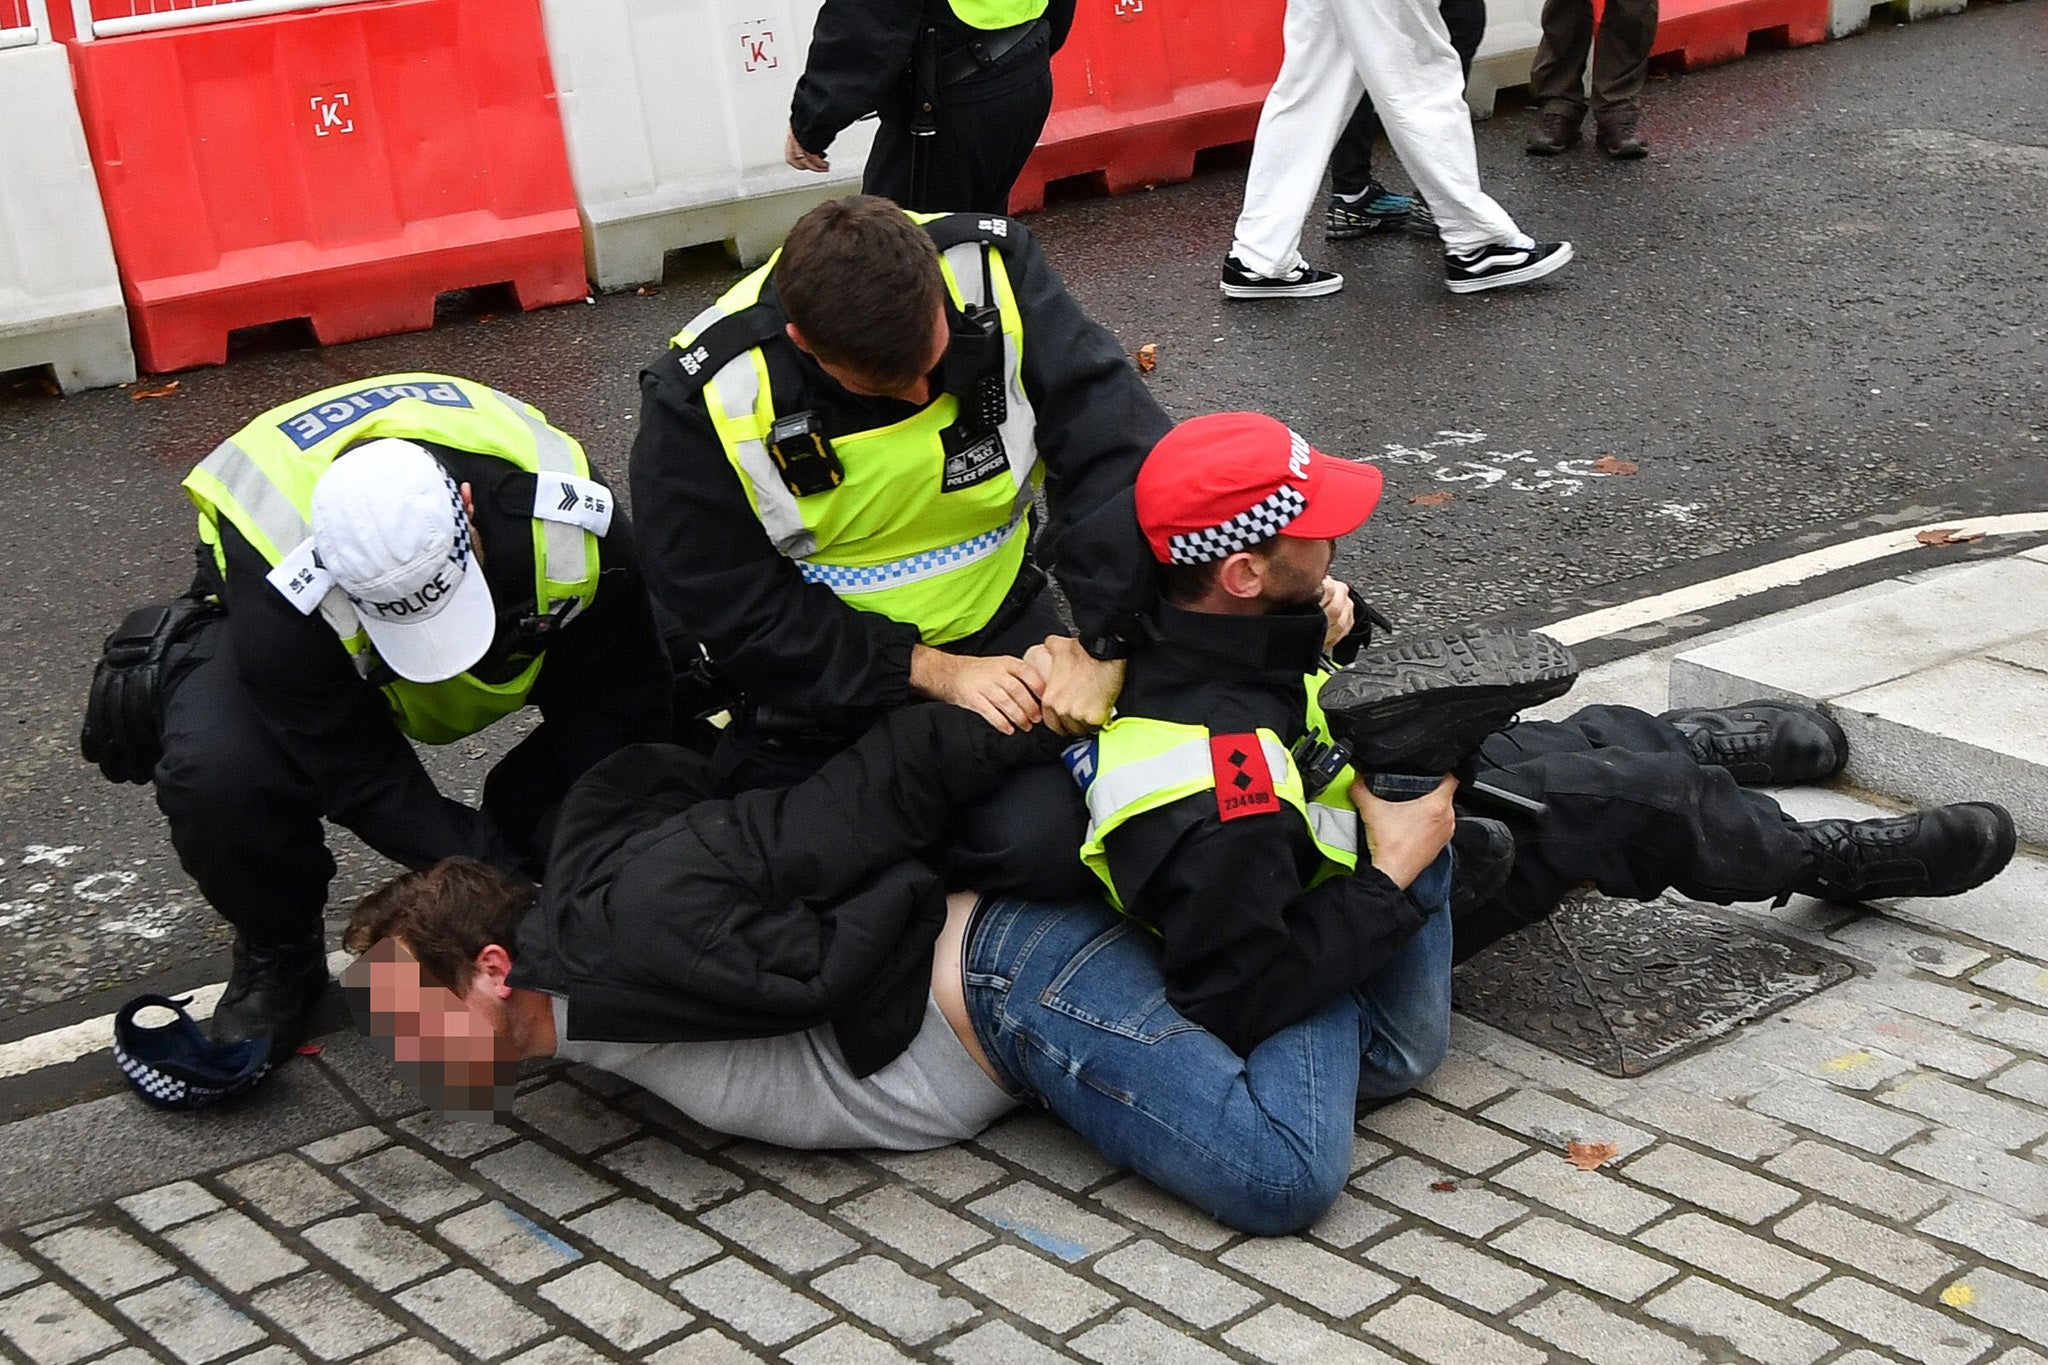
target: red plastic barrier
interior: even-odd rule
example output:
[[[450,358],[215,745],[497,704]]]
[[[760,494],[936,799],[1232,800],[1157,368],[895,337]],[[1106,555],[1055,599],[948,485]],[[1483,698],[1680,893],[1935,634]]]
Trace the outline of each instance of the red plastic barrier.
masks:
[[[1821,42],[1828,36],[1829,0],[1660,0],[1659,24],[1651,55],[1676,57],[1680,68],[1690,69],[1734,60],[1746,55],[1754,35],[1770,46],[1806,45]]]
[[[1041,207],[1048,181],[1100,173],[1112,193],[1191,178],[1197,151],[1252,140],[1264,98],[1280,66],[1285,0],[1087,0],[1079,7],[1068,41],[1054,60],[1054,103],[1045,129],[1010,198],[1013,212]]]
[[[81,106],[143,366],[153,372],[224,361],[229,330],[306,316],[323,344],[428,328],[438,292],[510,281],[526,309],[585,297],[581,236],[537,0],[381,0],[371,3],[104,39],[71,46]]]

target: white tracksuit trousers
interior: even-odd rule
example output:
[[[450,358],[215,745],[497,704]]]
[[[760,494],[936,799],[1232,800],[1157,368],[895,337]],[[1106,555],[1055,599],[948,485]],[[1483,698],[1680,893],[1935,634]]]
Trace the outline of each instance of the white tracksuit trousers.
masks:
[[[1493,242],[1526,247],[1531,241],[1504,210],[1481,189],[1461,66],[1434,0],[1287,0],[1283,64],[1262,109],[1233,251],[1246,268],[1265,276],[1282,276],[1301,263],[1300,242],[1304,218],[1315,203],[1329,156],[1360,95],[1369,90],[1394,150],[1434,213],[1445,249],[1464,252]]]

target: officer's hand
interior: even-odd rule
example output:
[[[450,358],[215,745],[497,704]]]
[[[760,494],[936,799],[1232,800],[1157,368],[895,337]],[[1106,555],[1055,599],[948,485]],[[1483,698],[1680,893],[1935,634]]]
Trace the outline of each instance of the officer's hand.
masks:
[[[1369,834],[1372,852],[1371,864],[1404,891],[1431,864],[1450,841],[1456,826],[1451,798],[1458,781],[1448,775],[1429,794],[1411,800],[1387,801],[1374,796],[1363,780],[1355,781],[1348,792]]]
[[[977,712],[1004,734],[1030,729],[1043,718],[1035,688],[1039,683],[1037,674],[1024,660],[1011,656],[980,657],[955,655],[919,644],[913,647],[910,680],[911,687],[920,694]]]
[[[787,164],[796,169],[817,172],[826,172],[831,168],[828,157],[810,152],[799,143],[792,129],[786,133],[785,158]]]
[[[1038,691],[1045,721],[1055,732],[1071,738],[1094,733],[1107,724],[1125,677],[1125,664],[1122,660],[1104,661],[1093,658],[1074,638],[1055,635],[1027,651],[1025,658],[1043,681]]]
[[[1351,633],[1355,625],[1356,613],[1355,605],[1349,585],[1328,576],[1322,582],[1318,600],[1328,622],[1324,645],[1325,652],[1334,648],[1338,642]]]

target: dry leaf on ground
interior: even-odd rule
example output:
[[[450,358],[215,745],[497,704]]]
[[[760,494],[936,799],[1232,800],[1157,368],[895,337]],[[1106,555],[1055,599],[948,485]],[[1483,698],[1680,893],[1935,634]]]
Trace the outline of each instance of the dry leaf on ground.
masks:
[[[1634,462],[1610,456],[1603,456],[1593,462],[1592,469],[1599,474],[1608,475],[1631,475],[1638,472],[1639,466]]]
[[[1917,533],[1916,540],[1923,545],[1938,546],[1970,543],[1984,538],[1981,532],[1967,533],[1961,532],[1959,528],[1935,528]]]
[[[1434,1193],[1447,1193],[1456,1192],[1458,1187],[1455,1181],[1447,1180],[1432,1182],[1429,1188]]]
[[[1569,1142],[1565,1159],[1579,1169],[1586,1171],[1595,1170],[1619,1155],[1620,1149],[1616,1144],[1609,1142],[1590,1143],[1574,1140]]]
[[[1439,506],[1444,505],[1452,501],[1455,495],[1446,489],[1412,496],[1410,500],[1411,504],[1423,506]]]
[[[159,386],[131,389],[130,394],[131,401],[164,397],[175,393],[180,387],[180,381],[173,380]]]
[[[662,293],[660,287],[651,285],[639,287],[635,291],[635,295],[639,297],[649,297],[658,296]]]
[[[1136,352],[1136,363],[1141,373],[1151,373],[1156,369],[1158,348],[1156,343],[1147,343],[1140,346]]]

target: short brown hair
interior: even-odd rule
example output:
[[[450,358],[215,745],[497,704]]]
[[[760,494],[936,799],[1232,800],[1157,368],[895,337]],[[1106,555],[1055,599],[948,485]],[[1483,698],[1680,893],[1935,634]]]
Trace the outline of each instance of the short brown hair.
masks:
[[[433,980],[461,995],[469,987],[477,954],[493,942],[510,950],[521,920],[533,902],[533,890],[528,884],[475,859],[453,856],[426,869],[407,872],[364,896],[354,908],[343,938],[344,949],[360,954],[384,938],[398,938]]]
[[[913,383],[925,374],[934,342],[932,321],[946,294],[937,251],[929,235],[888,199],[864,195],[820,204],[802,217],[788,235],[773,280],[782,309],[816,357],[891,387]]]
[[[1165,598],[1173,604],[1183,606],[1199,601],[1206,595],[1215,581],[1223,558],[1196,563],[1166,563],[1158,565]],[[1244,548],[1244,552],[1265,556],[1271,553],[1279,537],[1275,536]]]

